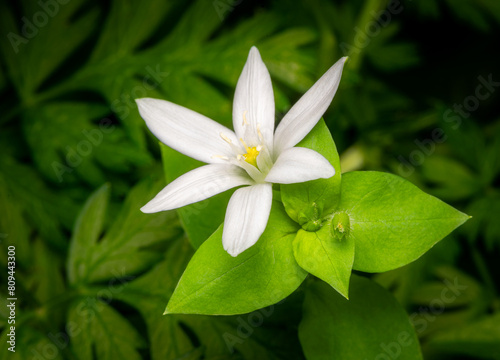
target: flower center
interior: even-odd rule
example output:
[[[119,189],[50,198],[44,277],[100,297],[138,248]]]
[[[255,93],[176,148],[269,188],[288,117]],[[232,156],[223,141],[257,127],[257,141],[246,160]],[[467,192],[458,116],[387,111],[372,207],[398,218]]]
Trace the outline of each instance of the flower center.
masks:
[[[256,147],[249,147],[241,137],[240,141],[244,147],[247,153],[242,155],[246,162],[252,165],[258,169],[257,161],[257,157],[262,149],[260,145]]]
[[[257,147],[246,147],[246,149],[247,153],[243,155],[244,158],[246,162],[258,168],[257,163],[257,157],[261,151],[257,150]]]

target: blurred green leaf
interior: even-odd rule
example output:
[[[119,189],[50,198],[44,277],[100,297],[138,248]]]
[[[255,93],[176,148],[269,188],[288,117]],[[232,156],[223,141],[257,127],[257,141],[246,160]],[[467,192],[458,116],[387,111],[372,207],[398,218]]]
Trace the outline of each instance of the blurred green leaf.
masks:
[[[22,209],[23,213],[35,227],[43,239],[56,248],[60,250],[66,250],[67,246],[67,242],[66,237],[63,232],[63,228],[70,229],[77,214],[77,207],[73,200],[65,197],[58,197],[55,192],[47,186],[35,171],[28,166],[20,164],[13,159],[8,157],[0,157],[0,176],[4,179],[0,182],[0,186],[2,182],[7,186],[7,191],[11,197]]]
[[[88,267],[91,262],[92,250],[96,245],[102,233],[109,200],[109,185],[106,184],[94,193],[87,201],[79,216],[75,225],[75,230],[71,241],[68,259],[68,277],[70,283],[76,283],[86,279],[87,272],[91,271]]]
[[[172,9],[174,2],[159,2],[152,0],[147,0],[140,3],[130,0],[123,0],[121,1],[111,1],[111,6],[104,25],[101,29],[99,39],[93,51],[90,61],[90,63],[104,62],[112,63],[135,52],[142,43],[147,40],[160,24],[167,12]]]
[[[446,303],[446,308],[450,309],[468,306],[474,306],[481,301],[480,297],[484,296],[482,287],[476,280],[464,273],[450,267],[441,266],[436,269],[435,273],[438,279],[424,283],[423,285],[414,290],[413,301],[415,305],[427,305],[431,304],[438,299]],[[454,301],[448,301],[452,299]]]
[[[137,350],[146,346],[145,341],[136,329],[119,313],[104,302],[100,301],[93,303],[86,302],[85,298],[75,301],[70,308],[68,315],[68,324],[70,324],[73,332],[71,338],[71,347],[78,359],[85,360],[91,360],[95,358],[106,360],[120,359],[129,360],[140,360],[142,358]]]
[[[392,21],[392,17],[397,15],[391,15],[387,10],[387,14],[385,15],[383,20],[379,20],[382,30],[378,35],[371,38],[370,45],[367,47],[366,52],[367,56],[374,66],[381,70],[390,72],[397,71],[413,66],[419,63],[419,58],[416,46],[414,43],[408,42],[399,42],[394,40],[394,39],[400,30],[400,26],[396,23],[387,23],[387,16],[389,16]]]
[[[2,266],[7,266],[7,246],[12,245],[17,247],[16,259],[20,266],[27,266],[32,258],[30,249],[29,236],[32,229],[23,215],[23,210],[22,205],[17,202],[8,188],[3,176],[0,173],[0,213],[3,214],[0,218],[0,243],[2,251],[0,257]]]
[[[15,337],[16,341],[15,352],[12,352],[7,349],[11,346],[5,341],[0,342],[0,360],[24,360],[32,358],[41,357],[43,360],[44,350],[48,353],[53,360],[64,360],[63,352],[59,350],[45,334],[38,330],[27,326],[17,328]],[[6,327],[1,334],[1,338],[5,339],[8,332]],[[19,344],[29,344],[30,346],[22,345],[24,346],[19,346]]]
[[[145,165],[149,164],[152,160],[150,156],[133,145],[125,136],[122,129],[112,124],[110,119],[104,117],[110,111],[105,107],[98,104],[67,102],[56,102],[40,107],[29,108],[23,113],[24,121],[24,127],[28,141],[34,155],[34,159],[40,170],[45,176],[55,182],[74,181],[74,171],[80,177],[93,186],[98,186],[104,183],[106,178],[102,168],[120,172],[128,171],[132,166]],[[98,125],[92,124],[96,119],[100,119]]]
[[[45,303],[62,294],[65,290],[65,284],[63,274],[64,265],[60,258],[56,253],[51,252],[43,242],[39,239],[37,239],[32,246],[32,251],[36,254],[31,270],[32,275],[27,284],[31,289],[32,293],[36,296],[36,300],[41,304]],[[57,314],[59,319],[61,318],[63,314]],[[56,322],[55,318],[51,319]]]
[[[490,17],[492,17],[498,22],[500,22],[500,4],[496,1],[488,0],[476,2],[478,1],[467,0],[455,1],[446,0],[446,2],[451,11],[454,12],[457,17],[463,21],[467,22],[480,30],[487,31],[490,27]]]
[[[17,19],[13,11],[4,3],[0,12],[2,20],[2,33],[8,34],[8,41],[1,41],[1,49],[11,79],[24,103],[29,103],[33,101],[35,93],[39,87],[90,35],[99,14],[92,7],[80,12],[85,2],[81,0],[70,1],[62,4],[58,2],[42,2],[43,6],[38,2],[25,0],[20,3],[23,19]]]
[[[370,59],[377,68],[386,71],[397,71],[418,64],[420,59],[417,53],[417,49],[413,43],[392,43],[383,45],[378,51],[372,51],[367,54]]]
[[[82,211],[75,229],[67,265],[71,283],[81,283],[88,284],[111,279],[130,276],[148,268],[153,264],[161,260],[161,254],[155,249],[163,243],[167,242],[178,235],[178,228],[171,212],[164,212],[152,215],[148,214],[142,214],[139,209],[144,199],[159,191],[164,182],[147,178],[131,190],[120,211],[112,217],[113,221],[103,236],[103,227],[109,189],[107,185],[102,186],[87,202],[85,207]]]
[[[458,200],[469,197],[478,191],[481,187],[480,179],[461,163],[453,159],[436,155],[428,158],[422,163],[422,175],[430,184],[429,192],[439,198],[450,200]]]
[[[496,313],[489,316],[484,317],[470,324],[448,329],[441,332],[433,338],[430,344],[433,348],[453,354],[462,354],[471,356],[475,358],[492,359],[500,359],[500,313]]]
[[[431,342],[434,336],[444,329],[453,328],[474,321],[477,317],[482,315],[487,309],[490,297],[485,288],[476,280],[462,271],[450,266],[436,266],[433,272],[434,276],[433,280],[413,289],[413,296],[414,306],[419,310],[412,313],[411,318],[419,336],[427,342]]]
[[[350,286],[350,300],[346,300],[325,283],[317,281],[310,284],[307,289],[304,305],[304,312],[303,319],[299,327],[299,337],[307,359],[312,360],[339,358],[347,360],[353,359],[377,358],[422,359],[417,336],[405,312],[394,298],[384,289],[368,279],[353,275]]]
[[[463,229],[467,231],[468,239],[473,243],[478,241],[478,239],[482,238],[488,250],[492,252],[495,247],[500,247],[500,223],[498,220],[498,215],[500,212],[500,195],[494,195],[490,196],[482,197],[471,202],[467,210],[473,217],[473,220]]]

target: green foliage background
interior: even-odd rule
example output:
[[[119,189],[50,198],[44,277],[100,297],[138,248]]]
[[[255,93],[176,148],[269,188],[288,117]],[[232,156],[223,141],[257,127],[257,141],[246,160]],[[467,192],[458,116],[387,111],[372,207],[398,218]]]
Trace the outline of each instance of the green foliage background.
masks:
[[[1,2],[0,123],[0,237],[1,289],[0,326],[3,330],[0,359],[304,359],[297,330],[302,313],[303,294],[300,289],[283,303],[265,311],[264,325],[256,327],[230,352],[223,334],[235,335],[250,315],[225,317],[160,315],[194,251],[175,212],[144,215],[138,209],[164,186],[160,148],[141,120],[133,99],[144,96],[168,99],[230,126],[233,91],[251,45],[257,45],[271,74],[279,119],[312,83],[341,56],[350,55],[337,96],[324,117],[341,155],[341,171],[376,170],[397,173],[474,218],[419,259],[406,267],[372,277],[393,293],[413,321],[426,359],[500,359],[500,272],[497,259],[500,254],[500,113],[498,85],[476,89],[485,81],[500,82],[499,54],[500,2],[493,0],[475,1],[421,0],[389,4],[385,1],[274,0],[257,2],[220,0],[178,1],[22,1],[14,3]],[[7,297],[7,248],[16,245],[17,353],[8,353],[5,338],[8,312],[2,301]],[[448,283],[460,283],[454,300],[437,306]],[[166,149],[166,161],[178,161],[178,175],[189,169]],[[195,205],[184,211],[197,214]]]

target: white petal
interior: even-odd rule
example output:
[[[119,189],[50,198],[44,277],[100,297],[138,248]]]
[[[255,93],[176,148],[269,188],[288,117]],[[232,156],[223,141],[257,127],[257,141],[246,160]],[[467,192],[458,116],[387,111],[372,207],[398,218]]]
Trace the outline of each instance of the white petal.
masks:
[[[236,256],[256,243],[266,228],[272,204],[272,184],[259,184],[239,189],[232,195],[227,208],[224,224],[222,240],[224,249],[232,256]]]
[[[276,130],[274,140],[274,144],[275,154],[279,154],[283,150],[294,146],[304,138],[312,129],[323,115],[330,104],[337,90],[339,85],[344,64],[348,57],[343,57],[336,63],[306,92],[288,112],[281,121]]]
[[[161,142],[182,153],[195,159],[208,163],[220,163],[224,161],[219,156],[234,157],[234,153],[229,144],[220,136],[222,134],[234,143],[240,145],[233,131],[218,123],[198,113],[176,104],[163,100],[148,98],[136,99],[136,101],[141,115],[150,130]]]
[[[259,124],[260,131],[266,144],[272,153],[274,127],[275,111],[274,97],[270,75],[256,47],[251,47],[247,61],[240,76],[236,87],[233,106],[233,126],[238,138],[242,138],[247,142],[248,146],[255,146],[260,143],[257,128]]]
[[[310,149],[298,147],[294,147],[286,150],[281,154],[268,174],[265,180],[267,182],[285,184],[297,183],[324,178],[329,178],[335,174],[335,170],[328,160],[316,151]]]
[[[237,186],[244,185],[251,185],[253,182],[243,169],[235,165],[215,164],[200,167],[189,172],[181,176],[169,184],[140,210],[145,213],[151,213],[174,209],[203,200]]]

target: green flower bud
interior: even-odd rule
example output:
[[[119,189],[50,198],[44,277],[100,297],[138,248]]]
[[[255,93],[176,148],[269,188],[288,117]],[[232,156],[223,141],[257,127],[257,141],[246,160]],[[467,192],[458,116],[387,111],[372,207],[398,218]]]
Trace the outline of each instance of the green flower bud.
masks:
[[[332,235],[337,241],[341,242],[349,236],[350,230],[350,219],[348,214],[344,212],[338,212],[340,213],[335,213],[331,223],[331,229]]]
[[[311,232],[315,232],[321,228],[322,221],[320,217],[321,213],[321,210],[317,204],[313,202],[309,207],[302,209],[298,215],[298,221],[302,228],[307,231]]]

